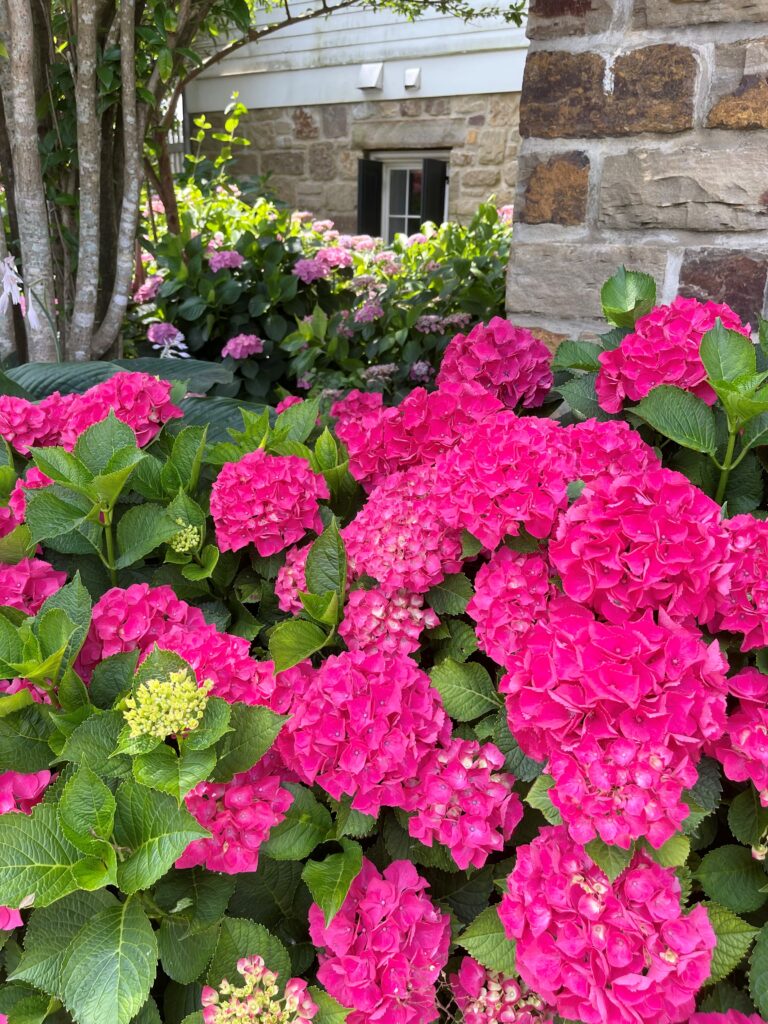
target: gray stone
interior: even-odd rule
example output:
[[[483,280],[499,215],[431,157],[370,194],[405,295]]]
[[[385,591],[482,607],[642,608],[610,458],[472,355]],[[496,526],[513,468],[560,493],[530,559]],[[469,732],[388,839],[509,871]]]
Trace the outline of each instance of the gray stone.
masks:
[[[600,189],[598,222],[600,226],[615,229],[662,229],[704,231],[740,231],[765,229],[768,225],[768,183],[765,164],[768,148],[765,138],[753,135],[736,137],[727,135],[727,145],[713,143],[681,145],[667,152],[643,148],[618,156],[606,156]]]
[[[321,107],[321,119],[323,134],[325,138],[330,139],[342,138],[346,136],[349,130],[348,125],[348,104],[335,104]]]
[[[503,129],[485,129],[479,133],[478,146],[478,162],[482,165],[492,164],[498,166],[503,163],[507,139],[507,132]]]
[[[609,26],[614,6],[613,0],[531,0],[527,32],[530,39],[548,39],[587,34],[603,31]]]
[[[336,153],[339,145],[329,142],[312,144],[309,148],[309,173],[313,180],[326,183],[336,177],[337,171]]]
[[[371,121],[355,124],[352,129],[351,141],[353,146],[362,149],[425,149],[446,147],[464,144],[466,134],[466,124],[464,118],[447,118],[428,121],[423,120],[398,123]]]
[[[696,24],[718,23],[731,24],[741,22],[753,22],[768,21],[768,0],[637,0],[634,11],[634,24],[636,28],[678,27]]]
[[[566,318],[583,319],[601,316],[600,287],[623,264],[629,269],[641,270],[655,277],[660,293],[667,260],[667,248],[663,246],[645,245],[597,244],[590,241],[569,243],[526,241],[514,240],[507,280],[507,309],[513,319],[516,312],[540,316],[540,323],[546,325],[548,319]]]
[[[476,169],[470,168],[462,173],[461,178],[461,184],[463,188],[480,189],[495,188],[499,181],[500,175],[499,169]]]
[[[301,150],[294,150],[282,149],[262,154],[261,163],[262,173],[270,173],[274,175],[297,177],[303,176],[305,172],[305,152]]]

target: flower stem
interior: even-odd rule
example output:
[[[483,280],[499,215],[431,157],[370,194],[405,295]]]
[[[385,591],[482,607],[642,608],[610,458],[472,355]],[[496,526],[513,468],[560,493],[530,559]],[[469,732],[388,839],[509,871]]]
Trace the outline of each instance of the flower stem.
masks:
[[[722,505],[725,494],[730,473],[733,467],[733,456],[736,438],[736,431],[730,431],[724,460],[722,466],[715,498],[715,502]]]
[[[118,582],[117,571],[115,563],[115,553],[114,538],[112,524],[112,510],[104,511],[104,525],[107,556],[106,563],[110,574],[110,578],[113,586],[118,586]]]

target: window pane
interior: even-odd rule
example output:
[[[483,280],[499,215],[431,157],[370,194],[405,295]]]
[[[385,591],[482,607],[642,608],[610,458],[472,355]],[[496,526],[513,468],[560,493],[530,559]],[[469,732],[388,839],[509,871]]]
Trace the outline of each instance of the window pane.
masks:
[[[422,170],[410,170],[409,176],[408,215],[420,217],[421,207],[422,185]]]
[[[390,175],[389,210],[390,215],[402,215],[406,213],[406,191],[408,171],[401,169],[391,169]]]
[[[406,219],[403,217],[389,217],[389,237],[391,241],[395,234],[404,232],[406,229]]]
[[[421,225],[421,217],[408,217],[408,223],[407,230],[409,235],[419,232]]]

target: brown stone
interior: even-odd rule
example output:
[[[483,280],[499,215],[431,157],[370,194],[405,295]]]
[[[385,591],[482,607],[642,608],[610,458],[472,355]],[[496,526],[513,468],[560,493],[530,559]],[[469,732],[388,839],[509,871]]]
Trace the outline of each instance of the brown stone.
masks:
[[[490,125],[516,128],[519,120],[520,93],[501,93],[491,96],[490,100],[488,121]]]
[[[586,217],[590,160],[584,153],[572,152],[549,158],[546,162],[537,162],[530,170],[525,187],[522,204],[517,214],[519,220],[529,224],[552,223],[567,226],[575,226],[583,223]]]
[[[681,144],[668,151],[638,147],[629,153],[605,157],[600,187],[598,224],[602,227],[625,230],[643,229],[707,231],[734,231],[763,230],[768,227],[768,179],[765,166],[766,142],[760,135],[714,137],[702,143]]]
[[[262,154],[261,163],[262,173],[294,177],[303,176],[305,172],[305,152],[301,150],[290,150],[284,149]]]
[[[531,333],[539,340],[543,342],[552,354],[556,351],[561,342],[567,339],[568,335],[551,331],[543,327],[534,325],[528,328]]]
[[[527,29],[528,36],[532,39],[545,39],[588,34],[606,30],[609,26],[613,10],[613,0],[531,0]]]
[[[732,24],[740,22],[755,22],[768,21],[768,0],[636,0],[634,11],[634,24],[635,28],[672,27],[679,27],[697,24],[716,23]]]
[[[712,70],[707,123],[708,127],[749,130],[768,128],[768,37],[716,45]]]
[[[292,116],[294,135],[296,139],[312,139],[319,137],[319,126],[314,116],[303,107],[298,107],[293,111]]]
[[[679,290],[681,294],[705,301],[725,302],[732,306],[744,321],[756,322],[756,315],[763,311],[768,279],[768,252],[758,253],[751,251],[719,249],[686,249],[680,273]]]
[[[731,129],[768,129],[768,78],[761,78],[757,76],[749,76],[744,78],[734,94],[721,98],[713,107],[708,116],[707,123],[708,127]]]
[[[468,117],[468,124],[474,126],[481,126],[485,124],[486,118],[484,114],[476,114]]]
[[[449,99],[442,97],[427,98],[424,109],[427,115],[434,116],[445,116],[450,114],[450,103]]]
[[[479,189],[493,188],[498,184],[499,178],[499,173],[498,169],[468,169],[461,174],[461,182],[462,186],[470,188]]]
[[[692,127],[696,63],[693,53],[686,47],[668,44],[662,44],[633,50],[617,58],[611,70],[613,84],[611,91],[605,92],[606,71],[604,58],[594,53],[570,54],[558,51],[537,51],[530,54],[526,62],[521,103],[520,131],[523,136],[569,137],[621,136],[645,132],[674,133]]]
[[[336,104],[321,107],[321,118],[323,134],[326,139],[344,138],[348,133],[348,105],[344,104]]]
[[[333,179],[337,174],[336,151],[338,146],[332,142],[312,144],[309,148],[309,175],[317,181],[327,182]]]

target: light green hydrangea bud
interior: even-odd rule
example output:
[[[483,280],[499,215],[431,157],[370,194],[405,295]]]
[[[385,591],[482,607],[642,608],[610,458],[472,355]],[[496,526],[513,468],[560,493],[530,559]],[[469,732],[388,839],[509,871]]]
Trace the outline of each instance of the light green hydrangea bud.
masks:
[[[140,684],[135,694],[128,697],[125,702],[124,717],[130,728],[131,737],[145,736],[163,739],[170,735],[177,735],[196,730],[202,719],[213,682],[206,679],[199,687],[194,676],[190,671],[184,669],[170,673],[164,679],[152,679]]]
[[[188,554],[197,549],[201,540],[201,534],[199,529],[192,525],[186,525],[182,519],[177,519],[176,523],[182,527],[180,531],[173,535],[169,542],[169,544],[173,551],[180,554]]]

